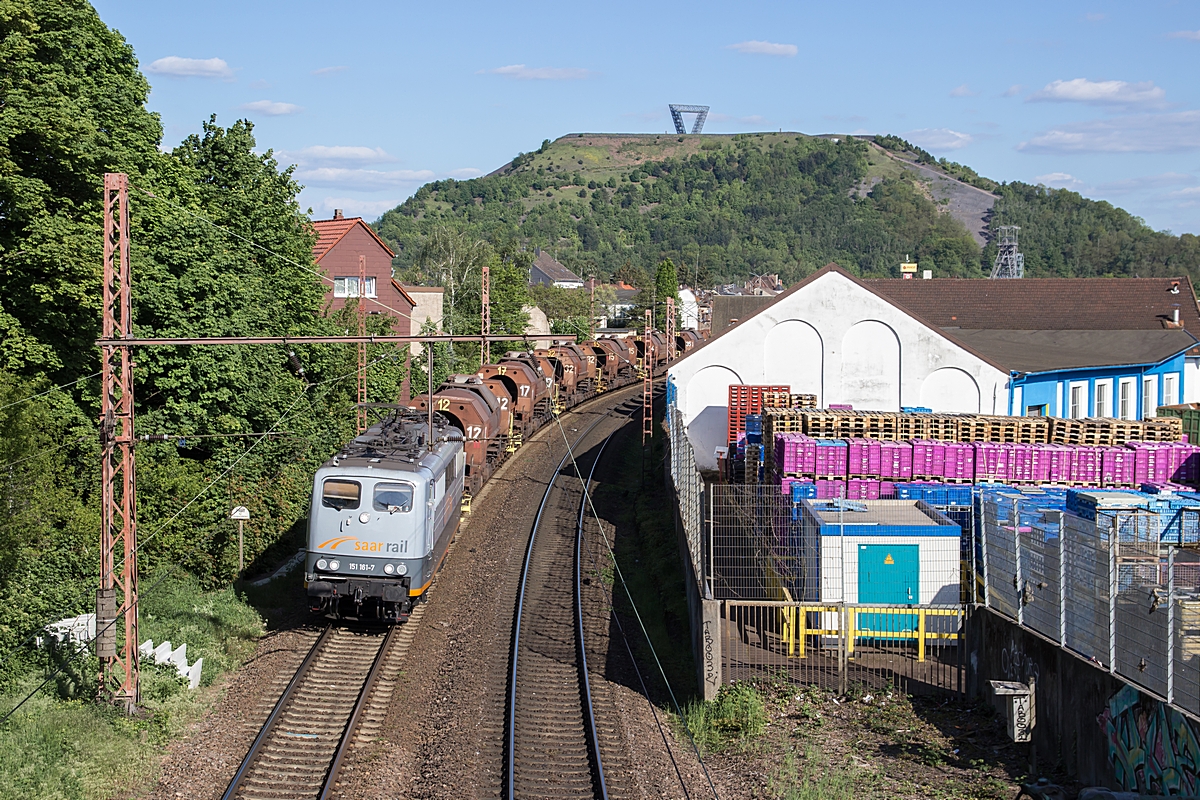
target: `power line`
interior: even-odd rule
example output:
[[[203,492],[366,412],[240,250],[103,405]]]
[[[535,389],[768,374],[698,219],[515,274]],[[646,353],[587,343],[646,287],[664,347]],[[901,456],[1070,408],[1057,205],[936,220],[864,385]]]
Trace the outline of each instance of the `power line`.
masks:
[[[130,185],[135,189],[150,198],[166,204],[207,224],[219,231],[227,235],[240,240],[286,263],[315,275],[331,285],[335,285],[333,279],[319,271],[276,252],[248,238],[212,221],[206,217],[165,198],[161,197],[150,191]],[[358,301],[369,301],[400,317],[413,321],[410,315],[393,308],[374,298],[362,297],[362,287],[360,287]]]
[[[53,387],[40,393],[26,397],[22,399],[8,403],[0,407],[0,411],[46,395],[51,393],[74,385],[82,381],[101,376],[101,371],[96,373],[77,379],[68,383]]]
[[[671,686],[627,583],[620,568],[607,534],[592,501],[592,496],[575,460],[574,454],[560,419],[555,417],[557,425],[564,440],[575,471],[583,487],[584,499],[598,526],[616,575],[620,580],[635,617],[649,647],[654,660],[677,714],[684,720],[684,715]],[[719,799],[718,794],[690,730],[685,724],[684,729],[704,772],[714,796]]]
[[[23,463],[37,459],[58,451],[67,447],[72,446],[92,437],[96,435],[93,431],[80,437],[42,450],[35,454],[6,464],[0,465],[0,469],[7,469]]]

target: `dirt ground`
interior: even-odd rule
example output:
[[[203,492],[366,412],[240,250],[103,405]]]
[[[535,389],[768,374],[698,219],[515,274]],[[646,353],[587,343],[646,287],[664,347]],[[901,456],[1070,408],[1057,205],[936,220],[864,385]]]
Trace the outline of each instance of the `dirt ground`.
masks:
[[[899,694],[858,693],[841,698],[813,687],[760,684],[766,703],[766,726],[761,736],[737,738],[705,759],[723,798],[840,799],[844,798],[1012,800],[1028,773],[1028,748],[1009,742],[1001,720],[989,706],[966,706],[946,700],[907,697]],[[1067,784],[1068,796],[1078,787]]]

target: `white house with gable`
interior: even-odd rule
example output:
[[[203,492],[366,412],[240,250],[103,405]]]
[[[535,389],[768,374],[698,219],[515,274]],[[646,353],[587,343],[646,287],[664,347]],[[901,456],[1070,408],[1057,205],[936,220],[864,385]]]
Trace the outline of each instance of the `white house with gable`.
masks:
[[[737,324],[675,363],[668,372],[701,469],[716,469],[716,448],[726,445],[728,387],[732,384],[788,385],[793,393],[815,393],[819,405],[848,404],[863,410],[897,411],[903,406],[926,406],[937,412],[1008,413],[1007,371],[892,303],[832,263],[780,295],[771,305]]]

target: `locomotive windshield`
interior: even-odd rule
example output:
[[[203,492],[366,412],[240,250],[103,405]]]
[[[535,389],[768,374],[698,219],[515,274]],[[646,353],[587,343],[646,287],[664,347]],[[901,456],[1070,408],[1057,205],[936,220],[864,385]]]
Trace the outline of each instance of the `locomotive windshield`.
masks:
[[[350,509],[358,509],[360,502],[361,486],[358,482],[346,480],[328,479],[323,483],[322,504],[339,510]]]
[[[373,506],[375,510],[391,513],[400,512],[407,512],[411,510],[413,498],[413,486],[405,483],[379,483],[375,485]]]

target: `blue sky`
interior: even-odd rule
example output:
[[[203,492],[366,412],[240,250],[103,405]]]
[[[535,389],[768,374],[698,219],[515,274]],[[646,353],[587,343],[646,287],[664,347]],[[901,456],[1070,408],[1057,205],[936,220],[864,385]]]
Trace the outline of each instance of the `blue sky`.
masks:
[[[671,127],[667,103],[709,104],[708,133],[785,129],[810,133],[895,133],[996,180],[1020,180],[1070,188],[1124,207],[1158,230],[1200,232],[1200,2],[889,3],[572,3],[228,2],[97,0],[100,17],[130,40],[153,87],[149,106],[163,116],[166,146],[173,146],[214,112],[225,125],[242,116],[254,120],[259,145],[298,165],[303,204],[321,218],[337,207],[373,219],[430,179],[484,174],[546,139],[572,132],[664,132]]]

